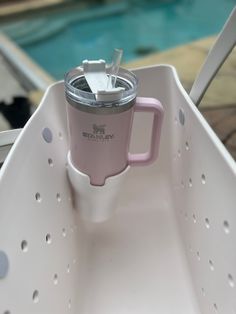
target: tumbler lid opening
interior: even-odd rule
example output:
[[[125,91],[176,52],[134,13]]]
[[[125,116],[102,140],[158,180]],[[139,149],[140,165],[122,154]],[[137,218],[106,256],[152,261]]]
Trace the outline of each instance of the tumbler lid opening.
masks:
[[[110,72],[108,75],[106,72],[106,63],[103,59],[91,61],[85,60],[84,59],[83,64],[84,76],[91,90],[95,95],[97,101],[115,101],[120,100],[123,96],[124,87],[116,87],[116,83],[120,65],[123,53],[123,50],[119,49],[115,49],[113,55],[112,62],[110,68]]]
[[[112,63],[108,64],[103,60],[98,60],[90,61],[86,60],[79,66],[71,70],[65,74],[65,91],[68,102],[75,107],[79,107],[85,111],[90,110],[88,111],[94,110],[102,112],[106,109],[110,112],[109,108],[118,112],[126,110],[133,105],[137,94],[138,78],[130,71],[120,67],[121,51],[115,49]]]

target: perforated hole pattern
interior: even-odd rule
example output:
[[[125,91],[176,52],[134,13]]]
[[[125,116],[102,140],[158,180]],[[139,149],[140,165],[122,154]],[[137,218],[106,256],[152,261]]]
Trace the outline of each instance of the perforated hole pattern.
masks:
[[[1,292],[0,313],[4,314],[35,313],[74,313],[73,305],[76,301],[75,296],[76,292],[75,288],[78,274],[76,267],[76,261],[77,231],[75,211],[72,207],[70,189],[67,182],[65,165],[66,161],[65,136],[53,126],[43,128],[39,125],[37,140],[38,150],[41,150],[42,154],[32,151],[31,165],[27,167],[22,166],[22,177],[28,177],[33,168],[34,176],[30,182],[21,183],[12,187],[13,192],[11,198],[3,199],[3,193],[0,197],[8,211],[13,211],[15,219],[19,221],[24,220],[25,228],[21,229],[23,224],[15,224],[15,231],[8,236],[7,251],[9,255],[11,267],[8,278],[14,281],[14,289],[20,289],[23,302],[14,300],[12,295]],[[17,214],[14,209],[14,190],[17,194]],[[40,265],[44,265],[45,276],[40,275]],[[50,302],[45,292],[51,290]],[[26,272],[30,280],[25,279]],[[23,154],[18,152],[18,159]],[[6,228],[3,233],[9,234]],[[18,258],[23,262],[17,263]],[[36,224],[30,222],[37,220]],[[20,256],[13,258],[15,254]],[[10,221],[5,224],[11,225]],[[18,238],[21,233],[22,239]],[[42,182],[42,171],[44,180]],[[4,193],[2,187],[0,192]],[[38,263],[33,262],[38,259]]]
[[[232,230],[232,223],[235,227],[235,223],[229,221],[229,217],[232,217],[233,201],[231,192],[224,188],[221,180],[225,179],[226,173],[220,172],[212,167],[211,156],[199,147],[197,137],[190,122],[192,113],[187,109],[177,108],[173,120],[176,144],[175,142],[175,151],[173,160],[174,164],[175,181],[173,185],[176,196],[176,203],[182,234],[186,245],[186,249],[200,302],[202,311],[207,314],[214,313],[236,313],[236,295],[234,277],[232,273],[235,273],[235,254],[232,256],[232,251],[236,229]],[[197,159],[199,164],[193,164],[193,158]],[[221,186],[220,191],[216,186]],[[185,175],[183,178],[183,168]],[[219,192],[221,196],[215,194]],[[187,218],[192,216],[192,220]]]
[[[47,314],[58,313],[76,313],[75,306],[77,295],[79,278],[77,262],[81,262],[78,255],[78,233],[76,213],[72,206],[71,197],[65,170],[67,146],[65,127],[60,123],[66,120],[65,113],[61,113],[61,121],[54,116],[54,107],[47,109],[28,131],[28,137],[23,140],[20,145],[27,148],[30,161],[26,158],[25,150],[18,148],[17,157],[9,164],[8,175],[12,180],[12,188],[10,198],[6,179],[1,181],[0,198],[5,206],[1,210],[0,244],[4,234],[5,243],[3,249],[7,254],[11,267],[7,278],[12,282],[16,291],[21,291],[21,298],[14,298],[4,285],[0,285],[0,297],[5,302],[0,302],[0,314],[39,313]],[[192,277],[202,313],[207,314],[219,313],[226,314],[236,313],[235,279],[236,275],[235,236],[235,190],[229,171],[209,141],[197,126],[193,124],[193,113],[186,104],[184,97],[178,97],[166,116],[170,125],[173,162],[170,166],[173,173],[174,204],[191,271]],[[31,178],[31,180],[14,180],[18,171],[22,178]],[[59,109],[60,99],[49,99]],[[37,150],[32,149],[30,144],[37,146]],[[13,217],[16,223],[11,229]],[[222,184],[223,177],[227,184]],[[216,170],[215,165],[221,165]],[[22,163],[27,162],[27,167]],[[50,296],[46,293],[50,290]],[[44,269],[42,274],[42,264]]]

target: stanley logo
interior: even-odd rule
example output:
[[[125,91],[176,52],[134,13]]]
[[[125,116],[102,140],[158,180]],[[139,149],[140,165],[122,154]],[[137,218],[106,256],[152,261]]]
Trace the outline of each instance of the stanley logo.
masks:
[[[83,132],[83,137],[87,138],[88,140],[101,141],[108,141],[113,139],[114,138],[114,134],[106,134],[106,129],[105,131],[106,126],[105,124],[101,125],[93,124],[92,128],[93,132],[89,133],[90,132]]]

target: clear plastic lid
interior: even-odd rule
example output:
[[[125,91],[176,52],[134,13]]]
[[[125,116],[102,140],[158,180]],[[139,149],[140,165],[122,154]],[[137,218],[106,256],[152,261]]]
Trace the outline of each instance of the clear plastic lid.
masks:
[[[72,69],[72,70],[65,74],[65,90],[67,99],[71,104],[71,102],[86,106],[93,107],[120,107],[130,103],[134,99],[136,98],[137,92],[138,80],[136,76],[132,72],[127,70],[123,68],[119,68],[119,69],[115,85],[115,88],[120,87],[123,89],[121,95],[119,99],[113,99],[109,98],[107,99],[99,100],[98,93],[94,93],[92,92],[86,79],[83,66]],[[110,67],[106,67],[106,73],[109,78],[112,70],[110,65]]]

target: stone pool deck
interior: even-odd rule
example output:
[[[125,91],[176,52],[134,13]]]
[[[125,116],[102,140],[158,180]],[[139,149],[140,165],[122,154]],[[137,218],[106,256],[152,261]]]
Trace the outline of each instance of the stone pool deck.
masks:
[[[201,112],[236,161],[236,77],[236,49],[234,49],[220,70],[207,91],[199,107]],[[207,55],[210,48],[213,44],[216,38],[217,37],[210,37],[160,53],[151,55],[136,61],[132,62],[127,65],[130,68],[134,68],[156,64],[170,64],[176,67],[178,73],[181,81],[185,89],[189,92],[197,74]]]
[[[9,20],[9,18],[13,18],[20,14],[28,14],[37,11],[37,13],[39,9],[48,9],[53,8],[56,6],[54,5],[59,5],[64,2],[66,1],[64,0],[23,0],[21,1],[9,1],[5,3],[0,1],[0,17],[1,21],[6,20],[4,19]]]
[[[199,107],[200,110],[233,157],[236,159],[236,71],[236,51],[234,50],[219,72],[217,76],[209,88]],[[161,53],[157,53],[124,65],[125,67],[134,68],[156,64],[170,64],[176,67],[178,73],[181,81],[186,90],[189,91],[198,72],[207,54],[215,39],[216,38],[208,38],[175,48]],[[15,95],[18,87],[19,93],[25,92],[22,88],[20,83],[16,81],[14,75],[6,66],[0,57],[0,83],[7,81],[5,89],[1,89],[0,98],[10,98],[9,94]],[[39,104],[43,94],[43,90],[32,90],[27,94],[34,104]],[[1,122],[0,116],[0,130],[8,127]]]

